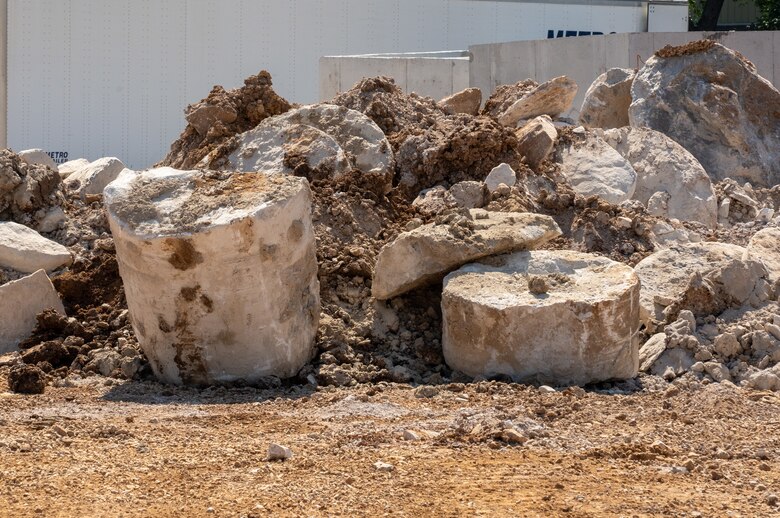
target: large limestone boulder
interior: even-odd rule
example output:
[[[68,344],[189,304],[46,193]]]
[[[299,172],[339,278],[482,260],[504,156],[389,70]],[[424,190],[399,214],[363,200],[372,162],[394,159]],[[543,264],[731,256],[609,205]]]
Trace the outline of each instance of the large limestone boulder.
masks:
[[[543,83],[520,98],[498,116],[498,120],[502,125],[513,127],[521,120],[530,119],[542,115],[548,115],[552,117],[557,117],[570,109],[579,87],[575,82],[565,76],[560,76]]]
[[[122,161],[115,157],[106,157],[94,161],[82,169],[75,171],[68,175],[64,182],[66,189],[78,195],[83,199],[88,195],[100,195],[108,184],[115,180],[124,169],[125,171],[125,166]]]
[[[75,172],[85,168],[90,165],[90,161],[84,158],[77,159],[71,160],[57,166],[57,170],[60,176],[63,180]]]
[[[63,305],[49,278],[43,270],[39,270],[32,274],[0,286],[0,354],[15,350],[18,344],[30,336],[36,326],[36,316],[41,312],[50,308],[65,314]]]
[[[553,149],[558,136],[558,133],[550,117],[546,115],[542,115],[530,121],[516,132],[518,143],[518,149],[526,159],[527,164],[533,169],[537,170],[542,162],[549,156]]]
[[[612,204],[619,204],[632,198],[636,188],[637,180],[637,175],[630,163],[614,149],[601,138],[594,134],[589,133],[582,137],[563,145],[561,152],[562,173],[568,180],[575,191],[585,196],[595,195]]]
[[[374,122],[363,113],[340,106],[325,104],[318,104],[291,110],[281,115],[267,119],[255,128],[237,136],[237,146],[221,169],[231,170],[297,173],[296,168],[302,168],[301,173],[311,170],[315,179],[326,175],[332,167],[330,176],[335,177],[354,169],[361,171],[369,181],[374,181],[382,192],[387,193],[392,187],[392,180],[395,162],[392,150],[384,134]],[[207,165],[218,157],[211,155],[205,158],[203,164]]]
[[[709,177],[699,162],[684,148],[662,133],[646,128],[623,127],[606,131],[603,138],[631,164],[637,176],[637,183],[632,199],[638,200],[647,206],[652,197],[663,199],[658,210],[654,211],[655,215],[687,221],[696,221],[712,228],[717,226],[718,207],[716,194]]]
[[[20,158],[30,165],[43,165],[56,171],[57,170],[57,166],[51,156],[41,149],[29,149],[18,152]]]
[[[665,310],[674,304],[683,309],[689,309],[698,315],[718,314],[729,307],[742,305],[748,303],[756,305],[765,300],[769,293],[768,271],[761,262],[744,258],[747,249],[736,245],[716,242],[702,242],[677,245],[656,252],[642,260],[634,269],[642,282],[640,302],[642,321],[648,324],[666,319]]]
[[[11,268],[20,272],[31,273],[41,269],[49,271],[72,263],[72,256],[67,248],[42,236],[31,228],[9,221],[2,221],[0,225],[0,266]]]
[[[243,379],[251,382],[268,375],[291,377],[312,357],[320,310],[315,244],[311,218],[311,194],[306,179],[282,175],[189,171],[161,168],[138,173],[124,173],[105,190],[105,203],[135,333],[157,376],[165,382],[201,385]]]
[[[463,267],[445,277],[442,303],[443,321],[443,353],[448,366],[472,376],[508,375],[515,379],[562,385],[588,383],[636,376],[638,366],[639,280],[630,267],[603,257],[573,251],[563,250],[521,252],[492,258]]]
[[[735,179],[750,182],[755,186],[772,186],[780,183],[780,109],[780,93],[769,81],[758,75],[755,66],[739,54],[717,43],[705,40],[674,48],[664,48],[649,59],[634,80],[632,88],[633,101],[629,109],[630,125],[635,126],[646,126],[670,136],[695,156],[713,180]]]
[[[440,281],[446,274],[462,265],[486,256],[517,250],[534,248],[560,235],[560,229],[551,217],[537,214],[489,212],[479,209],[471,209],[469,218],[464,217],[447,223],[425,225],[401,234],[392,242],[384,246],[377,256],[372,285],[372,294],[376,299],[385,300],[425,285]]]
[[[636,71],[632,69],[612,68],[603,73],[594,81],[586,92],[580,112],[579,120],[582,125],[589,128],[620,128],[629,124],[628,110],[632,100],[631,95],[631,88]]]
[[[763,262],[767,269],[769,282],[774,283],[780,281],[780,228],[774,227],[770,227],[761,230],[754,234],[746,248],[745,259],[749,259]]]
[[[451,115],[460,114],[477,115],[481,106],[482,94],[480,88],[468,88],[440,100],[437,104],[446,114]]]

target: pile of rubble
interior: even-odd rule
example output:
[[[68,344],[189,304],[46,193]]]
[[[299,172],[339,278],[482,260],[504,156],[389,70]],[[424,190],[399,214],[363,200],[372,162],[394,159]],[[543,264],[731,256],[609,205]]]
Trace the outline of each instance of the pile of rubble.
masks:
[[[63,164],[56,171],[40,152],[0,155],[0,236],[0,305],[24,299],[24,315],[0,319],[0,347],[22,350],[10,360],[16,390],[43,391],[44,375],[67,384],[91,373],[128,378],[151,375],[173,383],[222,383],[343,385],[387,381],[437,384],[491,378],[557,385],[581,385],[629,379],[620,386],[653,387],[672,380],[732,383],[780,391],[780,227],[780,114],[762,107],[780,105],[780,95],[742,56],[713,42],[697,43],[661,51],[638,70],[607,70],[587,91],[578,124],[566,118],[578,86],[564,76],[539,84],[529,80],[500,87],[482,104],[482,92],[472,88],[440,101],[404,93],[387,77],[365,79],[327,103],[295,107],[274,93],[267,72],[248,78],[244,87],[229,92],[219,87],[186,110],[187,128],[157,169],[136,173],[114,159]]]

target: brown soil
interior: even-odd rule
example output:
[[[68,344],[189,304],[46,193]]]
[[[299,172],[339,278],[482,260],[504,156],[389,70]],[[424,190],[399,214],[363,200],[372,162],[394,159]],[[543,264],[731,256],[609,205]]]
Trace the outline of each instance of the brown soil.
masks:
[[[0,149],[0,221],[12,221],[36,228],[48,211],[62,203],[63,197],[60,193],[61,181],[58,172],[42,165],[30,165],[23,161],[19,156],[9,149]]]
[[[677,382],[662,392],[586,391],[575,389],[545,395],[532,387],[494,382],[442,385],[425,391],[391,383],[315,392],[298,389],[171,389],[152,382],[104,385],[101,377],[91,377],[68,388],[52,388],[39,397],[0,393],[0,462],[3,467],[0,507],[7,516],[254,516],[770,516],[777,512],[777,495],[780,490],[780,397],[771,393]],[[271,442],[292,448],[292,460],[269,463],[266,453]],[[4,386],[7,366],[0,369],[0,386]]]
[[[293,106],[276,94],[272,87],[271,75],[265,70],[244,80],[244,87],[226,91],[222,86],[215,86],[207,97],[198,103],[188,106],[186,113],[190,113],[203,106],[216,106],[226,108],[235,113],[235,120],[229,123],[215,121],[209,128],[206,134],[201,134],[192,124],[188,124],[178,140],[174,142],[168,155],[157,166],[169,166],[181,169],[191,169],[210,152],[235,135],[252,129],[264,119],[287,111]]]

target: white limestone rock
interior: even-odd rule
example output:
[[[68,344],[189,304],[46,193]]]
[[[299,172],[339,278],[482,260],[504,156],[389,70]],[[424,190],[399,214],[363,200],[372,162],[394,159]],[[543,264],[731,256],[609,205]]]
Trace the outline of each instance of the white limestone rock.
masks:
[[[662,133],[646,128],[621,127],[604,132],[604,140],[624,157],[629,162],[636,173],[637,183],[632,199],[638,200],[645,204],[652,213],[666,218],[699,222],[711,228],[717,227],[718,211],[717,199],[709,176],[693,155],[684,148]],[[652,203],[653,198],[663,198],[663,204]]]
[[[32,274],[0,286],[0,354],[15,350],[20,342],[28,338],[32,333],[36,324],[36,316],[41,312],[50,308],[65,315],[63,304],[44,270],[39,270]]]
[[[158,378],[166,382],[201,385],[242,379],[252,382],[266,376],[290,377],[294,375],[313,355],[320,308],[315,245],[311,219],[311,194],[305,178],[266,174],[187,171],[162,168],[137,173],[126,172],[105,190],[105,203],[135,333]]]
[[[767,269],[769,282],[774,283],[780,282],[780,228],[774,227],[770,227],[761,230],[752,236],[746,248],[745,258],[763,262]]]
[[[637,332],[639,328],[639,280],[630,267],[603,257],[568,250],[519,252],[491,258],[463,267],[445,277],[442,303],[443,321],[443,353],[449,367],[472,376],[507,375],[519,381],[531,381],[555,385],[584,384],[612,379],[630,378],[636,375],[639,364]]]
[[[83,199],[88,195],[101,195],[106,186],[118,177],[121,172],[126,169],[124,164],[118,158],[112,157],[106,157],[94,161],[85,167],[70,174],[64,181],[65,188]]]
[[[647,372],[666,349],[666,333],[656,333],[649,338],[639,349],[639,372]]]
[[[700,303],[710,306],[710,310],[719,312],[731,305],[737,306],[748,303],[756,305],[767,299],[769,288],[766,269],[762,263],[752,260],[743,260],[746,250],[740,246],[716,242],[700,242],[673,246],[656,252],[642,260],[634,269],[642,282],[640,302],[642,322],[661,321],[665,319],[664,310],[691,287],[700,290]],[[701,296],[705,291],[710,294],[705,297]],[[692,306],[684,308],[693,310]]]
[[[460,114],[477,115],[481,106],[482,98],[482,94],[480,88],[467,88],[441,100],[436,104],[448,115]]]
[[[19,152],[18,154],[25,162],[31,165],[43,165],[56,171],[58,169],[56,164],[49,154],[47,154],[43,149],[29,149]]]
[[[549,156],[553,149],[558,136],[558,132],[549,116],[543,115],[533,119],[516,131],[518,142],[518,149],[526,159],[527,164],[533,169],[537,170],[540,164]]]
[[[57,166],[57,170],[60,176],[63,180],[75,172],[85,168],[90,165],[90,161],[84,158],[79,158],[64,163]]]
[[[62,266],[71,264],[72,256],[67,248],[42,236],[31,228],[9,221],[1,221],[0,226],[0,266],[11,268],[20,272],[30,273],[42,270],[50,271]]]
[[[293,109],[281,115],[266,119],[255,128],[238,136],[238,146],[229,156],[226,164],[219,165],[219,169],[291,174],[298,167],[302,168],[301,173],[313,180],[328,176],[336,178],[354,169],[359,170],[370,179],[376,182],[380,191],[387,194],[391,189],[395,162],[393,152],[384,134],[372,120],[361,112],[336,105],[319,104]],[[210,166],[216,158],[209,154],[200,165]]]
[[[633,198],[637,183],[637,175],[630,163],[600,137],[591,132],[572,142],[564,145],[561,150],[562,172],[572,186],[575,191],[585,196],[596,195],[608,202],[616,205]]]
[[[468,209],[484,207],[485,201],[485,183],[474,181],[463,181],[455,184],[448,190],[449,194],[455,202],[457,206]]]
[[[498,121],[505,126],[514,127],[519,121],[536,117],[542,115],[548,115],[554,118],[569,110],[578,90],[577,84],[565,76],[559,76],[539,85],[516,101],[498,116]]]
[[[479,209],[471,209],[470,218],[439,224],[429,224],[401,234],[392,242],[384,246],[377,256],[372,285],[372,294],[376,299],[385,300],[399,295],[421,286],[439,281],[449,272],[466,263],[488,256],[517,250],[534,248],[560,235],[560,229],[551,217],[537,214],[489,212]]]
[[[485,184],[489,192],[492,193],[502,184],[512,187],[516,183],[517,179],[516,173],[512,168],[512,167],[505,163],[502,163],[492,169],[485,179]]]
[[[580,123],[587,128],[599,128],[606,129],[623,127],[629,124],[628,110],[631,103],[631,88],[636,71],[632,69],[612,68],[603,73],[591,84],[585,95],[579,116]]]
[[[648,127],[666,134],[684,147],[696,157],[714,182],[729,178],[763,187],[769,187],[780,183],[780,109],[780,92],[767,80],[758,74],[754,65],[739,54],[717,43],[711,42],[695,42],[685,47],[661,51],[649,59],[636,75],[631,90],[633,101],[629,109],[630,125]]]

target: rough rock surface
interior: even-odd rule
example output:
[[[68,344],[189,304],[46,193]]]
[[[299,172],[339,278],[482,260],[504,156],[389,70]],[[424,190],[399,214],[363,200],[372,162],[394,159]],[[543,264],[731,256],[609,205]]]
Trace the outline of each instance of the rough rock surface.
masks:
[[[42,236],[34,230],[21,224],[10,222],[0,222],[0,266],[11,268],[20,272],[31,273],[41,269],[49,271],[72,262],[72,256],[67,248],[53,241]]]
[[[468,88],[440,100],[437,104],[446,114],[451,115],[459,114],[478,115],[482,100],[482,94],[480,88]]]
[[[104,157],[90,163],[85,167],[71,173],[63,182],[66,188],[74,193],[84,199],[89,195],[100,195],[108,184],[115,180],[121,172],[125,169],[125,165],[117,157]]]
[[[489,212],[474,208],[465,216],[449,218],[444,222],[425,225],[400,235],[392,242],[382,248],[377,257],[372,286],[372,295],[379,300],[389,299],[421,286],[441,280],[447,273],[464,264],[486,256],[517,250],[534,248],[560,235],[560,230],[551,217],[533,214]]]
[[[645,323],[660,322],[676,317],[673,313],[682,309],[691,310],[696,316],[716,315],[732,306],[740,306],[747,303],[758,304],[768,298],[770,288],[766,269],[762,263],[749,259],[743,260],[746,250],[740,246],[714,242],[703,242],[675,246],[656,252],[639,263],[635,268],[642,284],[640,302],[642,319]]]
[[[578,88],[575,82],[565,76],[560,76],[541,84],[518,99],[497,116],[497,120],[503,125],[512,127],[516,126],[519,121],[533,118],[542,115],[548,115],[552,117],[557,117],[570,109]]]
[[[502,163],[492,169],[485,179],[485,184],[489,192],[493,192],[497,190],[501,184],[511,187],[514,186],[517,181],[517,174],[507,163]]]
[[[75,172],[86,167],[90,164],[90,161],[84,158],[77,159],[71,160],[57,166],[57,170],[59,173],[61,178],[64,180],[70,175]]]
[[[751,238],[746,248],[745,258],[763,262],[767,269],[769,281],[774,284],[780,281],[780,228],[774,227],[770,227],[759,231]]]
[[[311,195],[306,179],[279,175],[186,171],[163,168],[124,174],[106,189],[105,201],[135,332],[157,376],[167,382],[199,385],[240,380],[255,382],[264,376],[291,377],[312,357],[320,310],[314,237],[311,220]]]
[[[628,109],[632,101],[631,94],[631,88],[636,72],[632,69],[612,68],[599,76],[588,89],[585,95],[579,116],[580,123],[587,128],[619,128],[629,125]]]
[[[18,154],[25,162],[31,165],[42,165],[54,170],[57,170],[57,166],[53,159],[43,149],[31,149],[20,151]]]
[[[36,315],[50,307],[64,315],[65,310],[62,303],[50,280],[44,271],[40,270],[33,274],[0,286],[0,354],[13,350],[17,347],[20,342],[28,338],[32,333],[36,325]]]
[[[585,196],[595,195],[612,204],[618,204],[632,198],[636,188],[637,180],[637,175],[630,163],[614,149],[597,135],[588,133],[584,136],[575,139],[562,145],[560,152],[561,171],[568,180],[575,191]]]
[[[336,105],[320,104],[293,109],[282,115],[267,119],[251,130],[236,137],[212,153],[199,165],[228,170],[294,173],[312,180],[341,176],[354,169],[364,173],[370,182],[375,182],[382,194],[391,190],[395,163],[392,150],[385,136],[372,120],[360,112]],[[219,161],[230,150],[225,162]]]
[[[637,175],[637,184],[632,198],[641,202],[650,208],[648,202],[653,197],[663,197],[659,210],[651,211],[655,215],[687,221],[696,221],[710,228],[717,226],[717,198],[709,177],[704,169],[695,158],[684,148],[662,133],[646,128],[624,127],[605,131],[603,138],[629,162]]]
[[[631,268],[603,257],[571,251],[530,251],[491,258],[478,264],[469,264],[445,277],[442,305],[443,317],[443,353],[449,366],[472,376],[507,375],[513,379],[563,385],[588,383],[635,376],[638,368],[639,280]],[[547,289],[531,291],[530,279],[543,276]]]
[[[544,115],[535,118],[516,131],[518,142],[518,149],[525,158],[527,163],[534,171],[538,171],[541,164],[550,154],[558,137],[558,133],[549,116]]]
[[[231,137],[249,130],[266,118],[286,112],[292,107],[288,102],[276,94],[272,87],[271,75],[266,71],[262,71],[258,74],[248,77],[241,88],[226,91],[222,86],[215,86],[206,98],[195,104],[188,106],[185,112],[188,124],[178,140],[172,144],[170,152],[158,165],[187,169],[195,166],[210,152]]]
[[[768,81],[757,74],[755,66],[739,54],[715,42],[704,40],[682,46],[662,49],[647,61],[637,74],[632,87],[632,103],[629,110],[631,126],[646,126],[666,134],[682,145],[696,157],[713,180],[732,178],[758,186],[773,186],[780,182],[780,92]]]
[[[0,154],[0,220],[10,220],[35,228],[51,209],[58,206],[62,203],[62,197],[59,192],[60,184],[60,178],[57,171],[42,165],[31,165],[22,160],[18,155],[7,149],[1,149]]]

